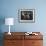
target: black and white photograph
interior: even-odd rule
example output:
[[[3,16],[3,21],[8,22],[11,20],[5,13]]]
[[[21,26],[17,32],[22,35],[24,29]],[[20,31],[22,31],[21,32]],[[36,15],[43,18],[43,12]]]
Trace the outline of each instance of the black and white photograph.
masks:
[[[35,21],[34,16],[35,18],[35,10],[33,9],[22,9],[20,10],[19,11],[19,22],[34,22]]]

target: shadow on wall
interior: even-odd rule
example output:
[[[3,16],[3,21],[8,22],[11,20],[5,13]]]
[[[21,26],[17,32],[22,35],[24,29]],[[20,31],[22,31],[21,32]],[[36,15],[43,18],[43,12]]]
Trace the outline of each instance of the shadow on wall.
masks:
[[[0,46],[3,46],[3,35],[4,33],[2,31],[2,25],[4,25],[5,21],[5,17],[4,16],[0,16]]]

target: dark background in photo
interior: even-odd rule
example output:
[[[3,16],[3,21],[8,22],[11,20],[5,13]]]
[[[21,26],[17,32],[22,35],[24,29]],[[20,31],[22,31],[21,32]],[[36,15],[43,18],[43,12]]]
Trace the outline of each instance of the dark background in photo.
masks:
[[[33,11],[21,11],[21,20],[33,20]]]

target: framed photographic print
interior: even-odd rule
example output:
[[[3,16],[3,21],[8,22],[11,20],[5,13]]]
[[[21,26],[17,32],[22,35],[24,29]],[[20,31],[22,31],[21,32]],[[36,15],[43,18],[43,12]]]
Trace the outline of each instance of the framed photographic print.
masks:
[[[18,11],[19,17],[18,15],[19,19],[19,22],[26,22],[24,23],[28,22],[32,22],[31,23],[35,22],[35,9],[21,9]]]

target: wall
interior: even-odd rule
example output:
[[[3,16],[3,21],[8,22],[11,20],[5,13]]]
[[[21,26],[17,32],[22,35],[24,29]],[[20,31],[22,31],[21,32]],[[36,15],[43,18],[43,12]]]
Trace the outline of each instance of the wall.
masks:
[[[6,17],[4,18],[9,17],[13,17],[15,19],[15,23],[13,27],[12,25],[11,31],[23,31],[21,32],[26,31],[31,31],[29,32],[34,31],[38,31],[45,32],[46,30],[46,20],[45,22],[46,18],[46,8],[45,4],[46,6],[46,1],[44,0],[1,0],[1,10],[0,8],[1,12],[0,16],[2,17]],[[21,9],[25,9],[23,8],[30,9],[35,9],[35,23],[19,23],[18,20],[18,10]],[[8,27],[6,25],[2,25],[2,29],[1,27],[2,32],[8,31]]]

